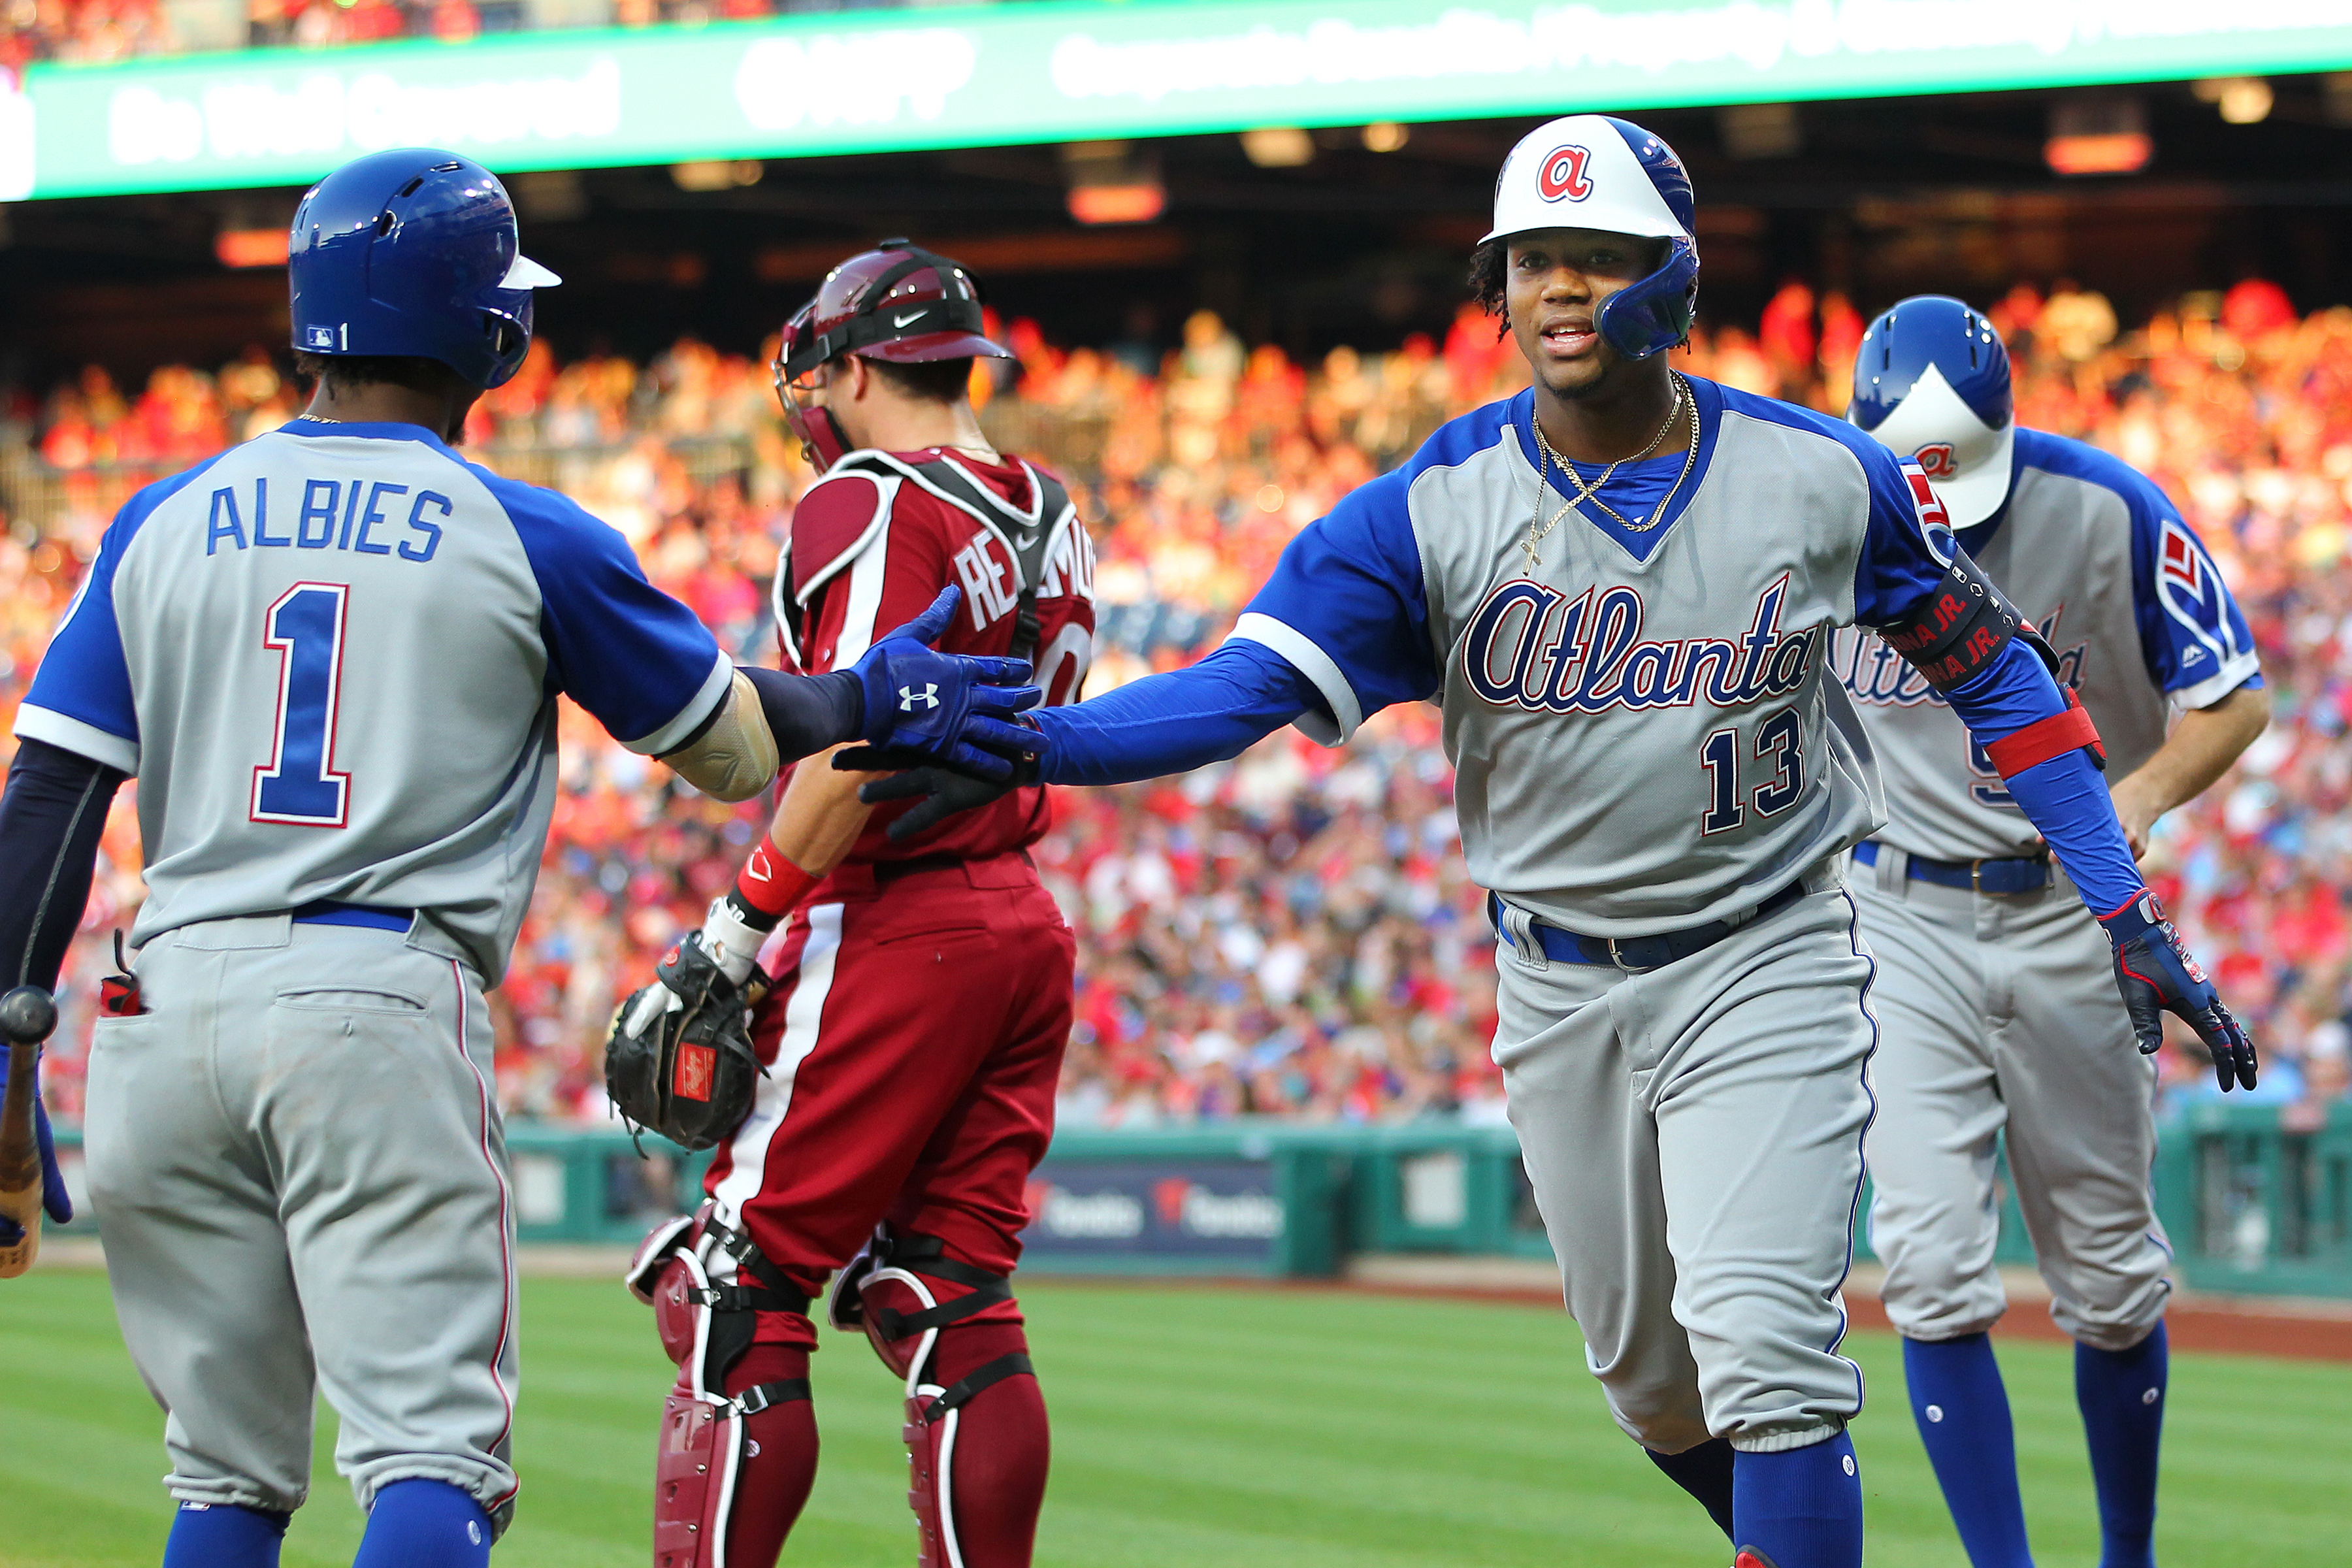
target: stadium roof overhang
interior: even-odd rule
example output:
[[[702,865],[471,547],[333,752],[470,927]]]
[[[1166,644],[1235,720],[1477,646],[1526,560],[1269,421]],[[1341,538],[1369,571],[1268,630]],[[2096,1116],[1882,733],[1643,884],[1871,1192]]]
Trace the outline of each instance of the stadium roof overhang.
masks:
[[[1742,104],[2315,71],[2352,67],[2352,0],[1169,0],[1150,4],[1062,3],[807,16],[704,26],[507,35],[456,47],[431,42],[204,55],[100,66],[33,65],[15,89],[0,72],[0,200],[300,185],[347,158],[391,145],[446,145],[510,172],[1132,138],[1286,126],[1454,121],[1605,108]]]

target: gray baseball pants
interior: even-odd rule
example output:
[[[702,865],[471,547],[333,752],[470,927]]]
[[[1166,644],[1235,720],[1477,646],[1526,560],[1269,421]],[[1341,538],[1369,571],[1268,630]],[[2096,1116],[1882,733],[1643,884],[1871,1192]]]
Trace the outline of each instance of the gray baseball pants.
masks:
[[[424,1477],[466,1489],[502,1524],[516,1482],[507,1457],[517,1375],[511,1227],[503,1135],[492,1083],[492,1034],[478,976],[460,961],[385,930],[296,923],[284,914],[203,922],[164,933],[143,947],[136,968],[148,1013],[99,1022],[88,1071],[87,1172],[121,1324],[135,1363],[167,1415],[168,1489],[177,1500],[290,1511],[309,1492],[314,1400],[321,1388],[342,1419],[335,1460],[364,1509],[383,1485]]]
[[[1836,1352],[1847,1325],[1840,1288],[1848,1266],[1870,1104],[1864,1077],[1875,1030],[1864,1005],[1872,965],[1857,945],[1853,906],[1832,872],[1815,872],[1806,897],[1676,963],[1638,973],[1526,956],[1510,942],[1498,949],[1500,1020],[1495,1048],[1533,1190],[1561,1269],[1567,1306],[1585,1336],[1588,1360],[1622,1430],[1652,1450],[1677,1454],[1717,1436],[1750,1452],[1799,1448],[1832,1437],[1862,1406],[1861,1370]]]
[[[1994,1258],[2000,1221],[1995,1185],[1997,1142],[2005,1141],[2011,1174],[2057,1324],[2075,1340],[2106,1351],[2130,1348],[2154,1329],[2169,1296],[2170,1249],[2152,1205],[2154,1058],[2140,1056],[2116,986],[2110,944],[2067,880],[2026,895],[1981,894],[1906,879],[1905,854],[1882,847],[1876,867],[1855,867],[1863,932],[1882,965],[1873,998],[1884,1035],[1871,1072],[1880,1109],[1867,1144],[1874,1187],[1869,1238],[1887,1271],[1883,1297],[1891,1321],[1906,1337],[1937,1342],[1990,1329],[2008,1304]]]

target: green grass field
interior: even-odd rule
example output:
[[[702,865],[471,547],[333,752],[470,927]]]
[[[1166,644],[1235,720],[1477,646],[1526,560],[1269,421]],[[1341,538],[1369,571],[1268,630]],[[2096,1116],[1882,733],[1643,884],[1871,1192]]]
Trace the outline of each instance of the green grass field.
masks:
[[[1722,1538],[1609,1424],[1564,1317],[1538,1308],[1418,1300],[1316,1290],[1031,1283],[1023,1291],[1055,1425],[1056,1457],[1038,1559],[1055,1568],[1723,1568]],[[147,1568],[158,1561],[169,1510],[160,1488],[162,1420],[129,1364],[99,1275],[47,1270],[0,1288],[0,1563],[11,1568]],[[2176,1357],[2159,1551],[2167,1568],[2343,1568],[2345,1476],[2352,1473],[2352,1366],[2185,1355]],[[524,1283],[520,1515],[495,1560],[505,1568],[594,1568],[646,1563],[654,1422],[668,1373],[645,1312],[614,1283],[531,1279]],[[826,1447],[821,1481],[785,1560],[831,1568],[901,1568],[913,1560],[893,1383],[859,1342],[832,1335],[814,1373]],[[2042,1568],[2084,1568],[2097,1560],[2090,1494],[2064,1348],[2021,1342],[2004,1349],[2036,1547]],[[1873,1568],[1965,1568],[1904,1405],[1893,1339],[1867,1333],[1851,1342],[1872,1379],[1873,1407],[1855,1428],[1868,1494]],[[348,1563],[361,1521],[330,1461],[331,1422],[321,1421],[318,1490],[289,1535],[287,1564]]]

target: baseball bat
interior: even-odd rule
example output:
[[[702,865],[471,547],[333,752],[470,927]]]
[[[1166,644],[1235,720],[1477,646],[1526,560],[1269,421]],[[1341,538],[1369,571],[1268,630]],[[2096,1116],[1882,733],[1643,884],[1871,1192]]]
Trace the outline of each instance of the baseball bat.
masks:
[[[36,1069],[39,1047],[56,1026],[57,1012],[53,997],[40,987],[26,985],[0,994],[0,1036],[5,1036],[9,1054],[9,1070],[5,1099],[0,1099],[0,1213],[22,1226],[22,1239],[0,1249],[0,1279],[16,1278],[27,1270],[37,1257],[43,1212],[43,1176],[35,1123]]]

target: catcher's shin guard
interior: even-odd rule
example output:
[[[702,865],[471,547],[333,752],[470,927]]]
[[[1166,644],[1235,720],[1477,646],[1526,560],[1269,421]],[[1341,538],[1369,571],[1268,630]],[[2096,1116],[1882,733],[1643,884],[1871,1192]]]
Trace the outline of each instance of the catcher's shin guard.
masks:
[[[758,1310],[806,1311],[808,1298],[791,1288],[747,1239],[715,1219],[708,1205],[690,1223],[669,1222],[650,1236],[625,1276],[633,1291],[651,1301],[664,1348],[679,1367],[678,1379],[667,1398],[656,1466],[654,1558],[656,1568],[727,1568],[726,1540],[749,1446],[746,1419],[774,1405],[810,1398],[806,1378],[792,1377],[760,1383],[730,1396],[726,1393],[728,1373],[751,1347]],[[721,1253],[763,1282],[759,1285],[712,1284],[708,1265]]]
[[[909,1452],[909,1503],[919,1521],[919,1568],[995,1568],[1010,1560],[997,1539],[1007,1533],[992,1521],[984,1547],[968,1540],[958,1515],[955,1454],[967,1405],[982,1392],[1007,1379],[1034,1373],[1025,1350],[1010,1348],[948,1384],[940,1381],[941,1332],[1001,1335],[1013,1347],[1024,1342],[1017,1325],[963,1325],[976,1313],[1011,1299],[1010,1280],[945,1257],[937,1237],[895,1235],[882,1230],[842,1275],[830,1303],[829,1319],[837,1327],[861,1327],[885,1364],[907,1381],[903,1437]],[[1022,1564],[1028,1561],[1027,1540],[1035,1518],[1032,1500],[1011,1549]],[[1043,1434],[1041,1418],[1036,1435],[1036,1492],[1043,1494]],[[967,1292],[940,1300],[933,1281],[968,1285]]]

